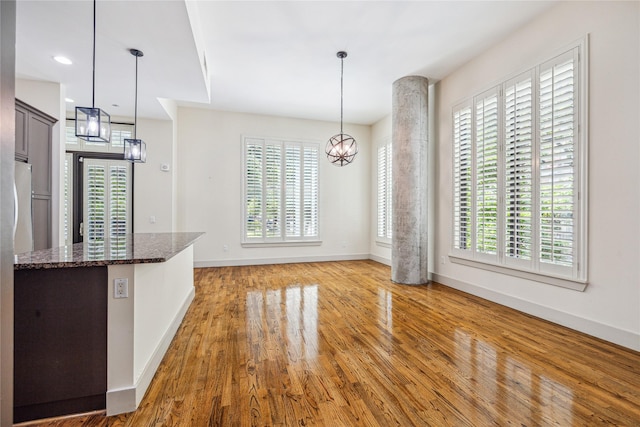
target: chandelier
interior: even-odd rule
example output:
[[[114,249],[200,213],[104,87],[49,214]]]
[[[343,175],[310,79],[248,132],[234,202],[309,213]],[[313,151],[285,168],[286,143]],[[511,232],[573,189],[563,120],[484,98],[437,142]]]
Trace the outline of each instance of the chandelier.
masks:
[[[337,166],[344,166],[350,164],[354,159],[358,151],[356,140],[351,136],[343,132],[343,79],[344,59],[347,55],[347,52],[343,51],[337,52],[337,56],[341,61],[341,81],[340,91],[341,95],[340,102],[340,133],[333,136],[329,139],[326,145],[325,150],[328,160],[333,164]]]

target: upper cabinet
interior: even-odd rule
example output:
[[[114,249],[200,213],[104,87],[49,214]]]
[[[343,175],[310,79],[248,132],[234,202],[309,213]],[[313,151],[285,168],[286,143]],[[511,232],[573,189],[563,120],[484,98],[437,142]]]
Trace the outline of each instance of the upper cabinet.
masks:
[[[21,105],[20,105],[16,99],[15,126],[15,158],[18,160],[22,160],[26,161],[28,157],[28,141],[27,136],[28,110]]]

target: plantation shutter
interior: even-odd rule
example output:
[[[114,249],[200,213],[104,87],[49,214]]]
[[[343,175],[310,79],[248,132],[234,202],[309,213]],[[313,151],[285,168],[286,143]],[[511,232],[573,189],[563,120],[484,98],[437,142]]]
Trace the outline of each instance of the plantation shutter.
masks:
[[[586,44],[583,40],[564,53],[508,79],[493,89],[461,103],[452,109],[453,173],[453,213],[452,259],[470,265],[477,263],[494,265],[502,271],[522,276],[521,272],[537,274],[538,280],[573,289],[583,289],[587,278],[587,175],[587,135],[586,114],[587,86],[583,80],[586,70]]]
[[[90,162],[85,160],[85,171],[84,178],[85,182],[84,213],[85,240],[91,241],[98,240],[103,241],[106,235],[107,222],[106,219],[107,190],[106,167],[102,162]]]
[[[317,237],[319,234],[319,222],[318,213],[319,193],[318,189],[319,185],[318,176],[318,150],[317,146],[304,145],[303,150],[303,195],[304,233],[303,237]]]
[[[64,226],[64,244],[69,245],[73,243],[73,166],[73,155],[70,153],[66,153],[64,163],[64,186],[63,190],[64,204],[64,216],[63,220]]]
[[[302,208],[300,204],[302,188],[301,183],[301,147],[298,145],[286,145],[285,152],[286,173],[285,182],[285,204],[286,226],[286,237],[300,237],[302,234]]]
[[[263,145],[261,140],[247,140],[245,147],[245,237],[249,238],[263,238],[263,232],[262,225],[263,195],[262,173],[263,165]]]
[[[125,161],[84,158],[84,241],[104,241],[108,239],[114,240],[130,233],[131,201],[130,195],[131,177],[131,164]]]
[[[380,238],[391,239],[392,235],[392,224],[391,220],[392,196],[391,190],[392,186],[392,169],[391,159],[392,159],[391,144],[389,141],[378,146],[378,200],[377,223],[377,236]]]
[[[506,83],[504,90],[505,117],[504,122],[505,184],[505,203],[504,207],[505,221],[505,256],[509,259],[514,259],[530,261],[532,257],[533,241],[533,159],[533,119],[533,81],[532,72],[528,72]]]
[[[113,239],[117,237],[126,235],[129,231],[128,223],[129,201],[128,193],[129,173],[129,167],[125,164],[109,164],[109,236]]]
[[[245,185],[245,239],[249,242],[267,242],[293,240],[302,240],[312,237],[318,237],[319,229],[318,202],[318,144],[306,144],[254,138],[245,138]]]
[[[78,149],[80,140],[75,136],[75,122],[67,120],[65,128],[65,143],[66,149],[71,150]]]
[[[124,139],[132,138],[134,126],[132,124],[120,123],[111,123],[111,138],[109,143],[96,142],[86,141],[75,136],[75,120],[66,120],[65,129],[65,147],[67,151],[101,152],[122,153],[124,149]]]
[[[453,115],[454,168],[454,190],[453,199],[454,226],[453,249],[470,250],[472,242],[472,161],[472,113],[471,106],[467,105],[458,108]]]
[[[111,147],[114,149],[110,151],[120,151],[124,150],[124,139],[132,139],[132,134],[131,130],[119,129],[113,125],[111,135]]]
[[[493,255],[497,255],[498,231],[498,110],[498,96],[495,89],[477,98],[475,102],[476,126],[475,132],[476,162],[475,167],[476,171],[475,192],[475,219],[476,241],[475,246],[477,253]]]
[[[576,53],[572,51],[540,66],[539,79],[539,192],[540,204],[538,217],[540,233],[539,243],[540,247],[539,262],[571,267],[574,263],[575,225],[574,221],[575,193],[574,186],[575,132],[574,125],[577,107],[575,85]]]
[[[280,219],[282,192],[282,181],[281,177],[282,165],[282,145],[278,143],[269,142],[265,144],[265,187],[264,191],[265,197],[265,216],[266,220],[265,229],[267,238],[281,237],[281,217]]]

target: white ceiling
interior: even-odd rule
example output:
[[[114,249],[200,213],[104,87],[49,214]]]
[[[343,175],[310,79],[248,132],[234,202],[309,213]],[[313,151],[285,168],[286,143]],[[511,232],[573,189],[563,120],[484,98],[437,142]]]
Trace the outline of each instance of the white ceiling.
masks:
[[[195,105],[222,110],[334,121],[339,121],[340,91],[340,60],[335,56],[338,50],[347,50],[348,56],[344,62],[344,121],[369,125],[390,113],[391,88],[394,80],[409,75],[422,75],[433,81],[440,79],[553,5],[553,1],[269,1],[99,0],[97,4],[96,104],[114,116],[133,117],[135,58],[128,52],[129,48],[141,49],[145,54],[139,61],[139,117],[167,118],[157,98],[173,99],[182,105]],[[17,0],[16,72],[18,77],[64,83],[67,96],[81,106],[91,105],[93,1]],[[66,67],[53,61],[54,55],[66,55],[74,64]],[[210,80],[205,80],[202,65],[205,56]]]

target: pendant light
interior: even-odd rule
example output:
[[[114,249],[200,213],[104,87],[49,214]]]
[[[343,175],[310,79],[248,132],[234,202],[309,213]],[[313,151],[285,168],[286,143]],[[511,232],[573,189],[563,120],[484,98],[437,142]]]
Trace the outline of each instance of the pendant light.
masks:
[[[124,159],[136,163],[146,163],[146,144],[140,139],[136,139],[137,119],[137,97],[138,89],[137,91],[138,81],[138,59],[143,56],[143,52],[137,49],[130,49],[130,53],[136,58],[135,77],[135,91],[134,114],[134,122],[133,139],[124,139]]]
[[[328,160],[333,164],[337,166],[344,166],[350,164],[354,159],[358,151],[356,140],[352,136],[343,133],[343,77],[344,59],[348,54],[344,51],[337,52],[337,56],[341,61],[341,85],[340,90],[341,94],[340,105],[341,109],[340,114],[340,133],[331,137],[327,142],[325,150]]]
[[[109,143],[111,135],[110,115],[103,110],[95,107],[95,75],[96,41],[96,0],[94,0],[93,5],[93,66],[92,95],[92,107],[76,107],[75,112],[75,136],[91,142],[96,142]]]

